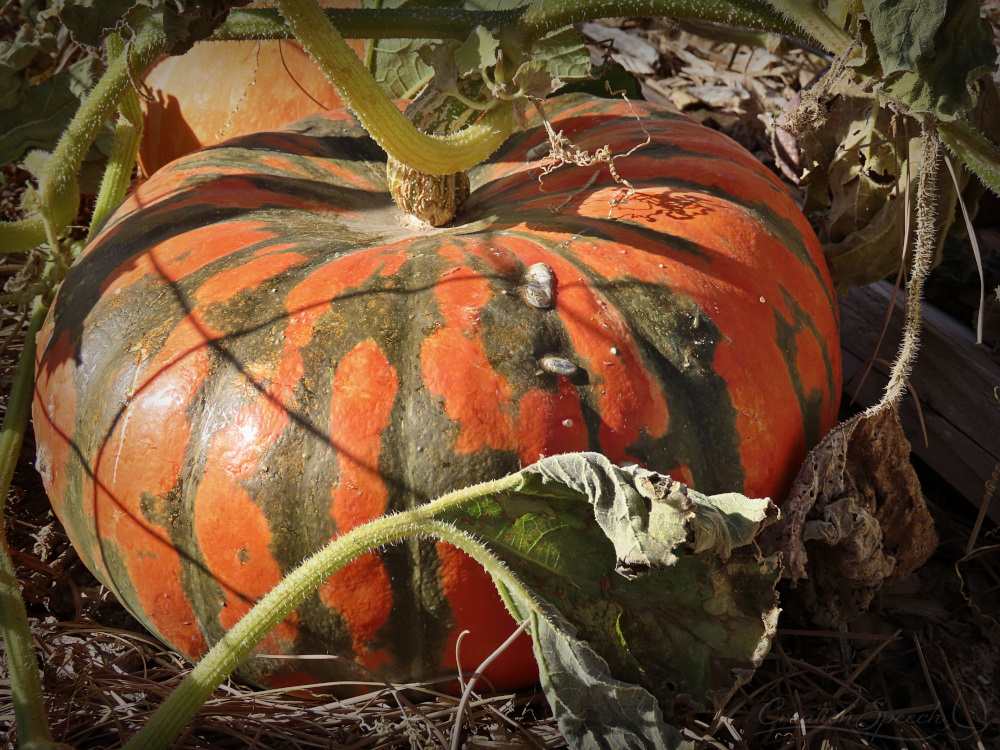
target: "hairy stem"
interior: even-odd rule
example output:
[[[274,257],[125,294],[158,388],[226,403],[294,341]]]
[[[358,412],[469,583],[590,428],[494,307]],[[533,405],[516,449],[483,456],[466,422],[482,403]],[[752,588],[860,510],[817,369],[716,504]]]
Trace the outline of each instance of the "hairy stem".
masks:
[[[142,25],[130,44],[129,62],[123,54],[109,62],[108,69],[86,97],[67,129],[62,135],[39,179],[40,213],[19,221],[0,224],[0,247],[5,252],[19,252],[31,249],[48,241],[54,252],[58,252],[58,236],[62,234],[76,216],[79,202],[78,174],[87,151],[113,110],[132,75],[141,76],[166,47],[165,36],[155,23],[147,22]]]
[[[190,721],[207,698],[263,638],[327,579],[353,559],[366,552],[415,534],[433,533],[435,515],[454,509],[473,499],[516,489],[522,485],[523,477],[518,473],[507,477],[451,492],[435,501],[406,512],[380,518],[358,527],[337,538],[290,573],[273,589],[212,648],[148,722],[125,746],[126,750],[166,748]]]
[[[124,198],[131,180],[142,135],[143,123],[137,92],[129,83],[125,89],[118,104],[119,117],[108,162],[102,179],[88,233],[88,241],[107,216]],[[119,35],[113,32],[106,41],[109,61],[121,58],[125,53],[125,46]]]
[[[938,132],[943,143],[988,187],[1000,196],[1000,147],[986,138],[982,133],[965,121],[957,120],[950,122],[942,122],[938,124]]]
[[[309,55],[321,68],[365,129],[387,154],[410,167],[429,174],[449,174],[463,171],[488,158],[512,134],[513,112],[510,102],[499,102],[476,123],[456,133],[445,136],[426,135],[415,128],[386,95],[368,70],[349,47],[314,0],[276,0],[276,5]]]
[[[5,506],[9,488],[16,467],[27,425],[34,382],[35,336],[41,327],[48,309],[39,297],[35,302],[0,431],[0,630],[7,659],[7,667],[12,689],[14,713],[20,748],[35,750],[54,746],[45,709],[33,637],[30,631],[25,607],[5,537]]]
[[[829,52],[836,56],[843,55],[852,43],[852,38],[825,13],[820,8],[817,0],[766,0],[776,11],[803,30]]]
[[[464,41],[478,25],[491,29],[514,24],[523,12],[522,8],[499,11],[481,11],[441,8],[401,7],[372,9],[326,9],[322,11],[342,37],[349,39],[409,38],[414,39],[451,39]],[[276,9],[231,9],[226,21],[209,38],[213,41],[240,39],[289,39],[295,36]]]
[[[866,411],[869,416],[887,409],[896,408],[905,392],[906,379],[911,371],[918,352],[923,286],[932,264],[936,241],[937,228],[935,218],[940,143],[935,120],[932,115],[927,115],[922,124],[921,162],[918,180],[916,234],[909,280],[907,285],[905,318],[902,340],[882,399]]]

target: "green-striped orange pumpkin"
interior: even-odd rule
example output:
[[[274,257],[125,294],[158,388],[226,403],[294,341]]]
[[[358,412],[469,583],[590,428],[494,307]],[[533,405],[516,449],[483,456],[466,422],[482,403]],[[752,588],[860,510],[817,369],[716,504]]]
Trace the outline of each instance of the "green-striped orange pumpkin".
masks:
[[[780,183],[734,142],[677,114],[645,103],[635,105],[642,127],[625,103],[567,95],[549,107],[554,126],[582,148],[624,152],[650,135],[653,141],[615,164],[635,194],[612,180],[606,166],[565,168],[538,180],[546,137],[537,120],[471,175],[473,194],[459,224],[438,230],[420,228],[399,214],[385,192],[384,157],[346,113],[316,115],[278,132],[250,135],[191,155],[155,175],[119,208],[68,274],[40,337],[34,413],[39,467],[54,505],[83,560],[147,626],[189,658],[196,658],[292,567],[335,535],[370,519],[564,451],[600,450],[617,462],[640,462],[710,492],[730,490],[782,499],[809,446],[834,424],[841,384],[835,299],[816,238]],[[261,652],[340,653],[396,681],[430,677],[453,669],[455,639],[464,628],[463,665],[476,665],[514,628],[489,580],[474,563],[446,545],[422,539],[363,556],[330,580],[261,645]],[[346,669],[339,662],[252,659],[243,675],[268,685],[337,677]],[[529,646],[524,640],[490,674],[497,688],[521,685],[537,678]]]

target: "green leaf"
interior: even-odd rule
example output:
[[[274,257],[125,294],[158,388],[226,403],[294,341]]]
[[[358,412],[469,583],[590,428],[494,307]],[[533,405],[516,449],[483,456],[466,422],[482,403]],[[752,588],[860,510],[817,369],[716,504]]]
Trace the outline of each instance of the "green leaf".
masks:
[[[151,10],[160,12],[167,41],[167,52],[171,54],[181,54],[189,49],[197,41],[207,37],[222,24],[231,8],[247,5],[252,0],[64,0],[64,6],[60,13],[60,19],[72,33],[75,41],[86,46],[99,47],[108,33],[126,26],[135,27],[139,13]]]
[[[572,92],[581,92],[601,97],[620,96],[622,93],[631,100],[643,100],[641,85],[635,76],[627,71],[617,62],[609,58],[601,64],[591,69],[591,78],[574,80],[569,82],[560,90],[560,95]]]
[[[693,743],[684,741],[676,728],[665,722],[661,708],[651,693],[640,686],[614,679],[610,674],[607,662],[598,655],[587,642],[576,635],[576,629],[554,608],[544,602],[537,603],[546,615],[540,618],[523,602],[514,598],[507,589],[500,589],[518,619],[531,618],[536,658],[539,662],[542,687],[549,701],[561,732],[572,748],[626,748],[640,750],[692,750]]]
[[[662,717],[673,717],[692,704],[719,707],[747,679],[768,649],[777,617],[776,563],[761,558],[752,538],[777,513],[768,500],[753,500],[737,495],[706,497],[660,474],[634,466],[616,467],[604,456],[589,453],[549,457],[521,471],[526,480],[517,492],[480,499],[444,518],[486,543],[542,602],[546,616],[535,631],[536,650],[547,695],[574,747],[674,747],[678,737]],[[533,605],[504,590],[515,617],[526,618]]]
[[[877,91],[905,104],[910,113],[932,113],[942,120],[952,120],[973,107],[976,100],[974,85],[976,79],[993,69],[997,55],[989,22],[980,17],[978,0],[948,0],[946,17],[938,28],[930,48],[916,60],[913,70],[898,71],[887,75],[884,81],[877,87]],[[884,53],[879,46],[880,60]]]
[[[564,29],[548,35],[537,42],[532,49],[531,59],[520,66],[513,77],[515,88],[525,95],[540,98],[546,98],[569,82],[579,82],[591,79],[590,60],[582,38],[574,29]]]
[[[937,0],[864,0],[863,5],[869,20],[884,74],[889,75],[898,71],[914,71],[919,57],[929,50],[945,16],[947,5]]]
[[[499,43],[488,30],[481,26],[477,26],[467,40],[455,50],[455,62],[459,77],[465,77],[475,74],[481,75],[489,69],[494,67],[498,63]]]
[[[421,59],[420,51],[428,40],[382,39],[372,41],[372,72],[379,84],[392,96],[398,98],[412,98],[428,82],[433,78],[434,70]]]
[[[55,52],[57,44],[55,36],[51,34],[37,34],[32,27],[24,26],[18,30],[16,37],[12,42],[0,42],[0,110],[13,108],[23,101],[30,84],[30,66],[41,56]]]
[[[131,14],[141,7],[151,8],[156,5],[156,0],[65,0],[59,15],[62,22],[70,31],[77,43],[94,48],[100,47],[106,35],[127,23]]]
[[[28,89],[22,103],[14,109],[0,111],[0,164],[8,164],[20,160],[26,152],[35,149],[51,151],[79,107],[80,100],[95,82],[100,71],[101,63],[95,58],[85,58],[48,79],[39,85]]]
[[[590,77],[590,59],[582,37],[575,29],[569,28],[554,32],[540,39],[533,47],[532,58],[545,61],[550,74],[565,81],[585,79]]]

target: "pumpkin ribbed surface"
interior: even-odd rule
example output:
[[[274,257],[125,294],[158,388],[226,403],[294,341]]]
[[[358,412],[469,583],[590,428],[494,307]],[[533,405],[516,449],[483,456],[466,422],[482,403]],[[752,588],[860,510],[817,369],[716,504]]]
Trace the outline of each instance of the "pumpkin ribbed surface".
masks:
[[[471,171],[472,196],[460,224],[436,230],[416,228],[399,214],[386,192],[383,155],[346,113],[316,114],[283,131],[246,136],[188,156],[151,178],[114,213],[66,277],[41,335],[34,416],[40,469],[52,502],[82,558],[143,622],[190,658],[196,658],[294,565],[340,532],[462,486],[506,474],[545,455],[590,449],[669,473],[705,492],[738,491],[781,500],[810,445],[835,423],[841,378],[834,297],[816,237],[779,182],[734,142],[671,111],[637,103],[642,128],[625,103],[568,95],[548,106],[554,126],[582,148],[627,150],[650,134],[653,141],[616,165],[637,191],[629,196],[603,166],[565,168],[538,180],[546,137],[536,118],[489,162]],[[432,676],[454,668],[454,641],[464,628],[463,665],[474,666],[514,628],[485,572],[448,545],[417,539],[360,557],[330,580],[261,644],[261,652],[341,653],[395,681]],[[337,662],[250,660],[242,668],[244,676],[269,685],[355,674]],[[526,638],[489,673],[499,689],[532,682],[536,675]]]
[[[311,114],[344,106],[341,97],[296,40],[197,42],[186,54],[161,58],[143,79],[147,94],[141,100],[144,116],[144,126],[138,159],[144,174],[149,175],[179,157],[229,138],[263,130],[278,128]],[[320,0],[323,8],[358,8],[358,0]],[[352,40],[350,44],[360,58],[364,56],[364,41]],[[250,7],[273,7],[273,3],[253,3]]]

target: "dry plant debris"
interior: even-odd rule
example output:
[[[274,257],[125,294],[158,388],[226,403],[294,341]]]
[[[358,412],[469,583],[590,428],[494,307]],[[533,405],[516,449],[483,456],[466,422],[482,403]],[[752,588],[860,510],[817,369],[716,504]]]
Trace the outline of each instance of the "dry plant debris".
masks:
[[[811,452],[782,509],[782,519],[762,533],[760,542],[767,553],[782,551],[785,564],[785,575],[800,587],[802,597],[812,619],[822,627],[841,627],[864,613],[885,583],[904,578],[929,559],[937,545],[933,522],[925,504],[916,473],[909,460],[910,448],[894,410],[886,408],[872,415],[861,414],[836,428]]]

